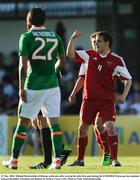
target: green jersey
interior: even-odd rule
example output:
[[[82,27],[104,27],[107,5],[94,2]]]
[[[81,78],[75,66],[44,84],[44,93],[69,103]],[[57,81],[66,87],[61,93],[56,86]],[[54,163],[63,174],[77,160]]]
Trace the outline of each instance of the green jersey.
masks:
[[[20,38],[19,45],[19,55],[22,56],[28,56],[29,58],[28,68],[27,75],[25,81],[24,88],[26,89],[39,90],[43,89],[47,89],[59,86],[57,77],[55,69],[55,64],[59,55],[63,55],[65,54],[64,47],[63,43],[59,35],[54,32],[41,27],[39,28],[33,28],[29,31],[22,34]]]

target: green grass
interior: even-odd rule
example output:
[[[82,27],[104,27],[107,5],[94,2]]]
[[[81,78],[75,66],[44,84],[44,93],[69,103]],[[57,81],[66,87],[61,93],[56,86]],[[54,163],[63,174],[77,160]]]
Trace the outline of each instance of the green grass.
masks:
[[[41,156],[21,156],[19,160],[19,166],[18,170],[12,170],[4,167],[0,164],[0,174],[139,174],[140,172],[140,157],[119,157],[119,161],[121,162],[122,166],[120,167],[111,167],[113,166],[106,167],[102,167],[101,164],[102,157],[90,157],[86,156],[85,159],[85,166],[83,167],[68,167],[67,165],[75,160],[75,157],[73,156],[69,157],[69,158],[66,164],[59,170],[50,170],[46,169],[40,170],[42,169],[35,170],[31,170],[27,168],[31,165],[33,165],[39,162],[43,159]],[[0,162],[1,164],[1,161],[10,158],[6,156],[0,156]]]

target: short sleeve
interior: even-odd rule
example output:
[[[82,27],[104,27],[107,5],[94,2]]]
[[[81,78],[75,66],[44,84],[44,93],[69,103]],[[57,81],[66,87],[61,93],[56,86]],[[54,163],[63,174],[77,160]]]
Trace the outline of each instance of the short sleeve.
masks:
[[[84,76],[87,70],[87,64],[83,63],[82,63],[80,67],[79,74],[78,76]]]
[[[19,41],[19,55],[22,56],[28,56],[29,54],[29,48],[28,37],[24,34],[22,34]]]
[[[76,49],[75,54],[76,59],[74,59],[78,62],[83,63],[87,63],[89,59],[89,55],[85,52],[87,51],[81,50],[77,50]]]

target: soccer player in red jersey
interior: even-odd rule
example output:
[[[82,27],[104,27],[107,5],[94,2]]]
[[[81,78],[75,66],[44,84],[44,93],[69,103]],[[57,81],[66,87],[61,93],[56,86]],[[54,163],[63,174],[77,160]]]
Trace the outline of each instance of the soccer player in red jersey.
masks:
[[[79,62],[87,64],[87,71],[85,75],[84,87],[83,98],[82,104],[80,112],[80,126],[78,130],[78,147],[79,151],[84,151],[87,144],[87,132],[90,125],[94,123],[100,135],[101,140],[104,145],[108,143],[112,160],[112,166],[122,166],[117,159],[118,145],[118,136],[115,130],[115,122],[116,116],[115,105],[115,101],[123,103],[125,101],[130,89],[132,83],[131,79],[132,79],[126,67],[122,57],[118,56],[118,55],[111,52],[112,43],[113,41],[111,36],[108,32],[104,31],[100,31],[92,34],[90,38],[91,38],[91,43],[93,47],[93,40],[95,40],[95,50],[83,50],[75,51],[75,41],[81,34],[80,30],[76,30],[70,38],[67,49],[67,56],[74,59]],[[123,93],[115,98],[115,91],[114,84],[116,79],[119,79],[124,85]],[[75,161],[83,161],[82,156]],[[101,126],[102,122],[106,127]]]
[[[86,64],[84,63],[82,63],[82,64],[79,71],[79,76],[71,93],[68,99],[69,99],[70,102],[74,103],[76,100],[76,95],[80,90],[83,87],[84,83],[85,76],[87,68]],[[95,125],[93,120],[93,127],[95,134],[96,140],[100,146],[104,153],[102,164],[102,166],[107,166],[111,164],[111,159],[110,155],[109,148],[108,144],[104,142],[105,143],[102,143],[99,132],[98,131]],[[84,166],[84,158],[86,147],[86,146],[84,147],[82,151],[81,152],[78,145],[77,150],[77,159],[82,159],[82,161],[76,161],[73,163],[68,166]],[[104,127],[103,128],[103,123],[98,124],[100,127],[101,128],[103,129]],[[96,119],[96,125],[98,120],[99,119]],[[88,138],[88,136],[86,137]],[[88,139],[86,140],[88,141]],[[99,120],[100,122],[100,119]],[[80,128],[80,125],[79,126]]]

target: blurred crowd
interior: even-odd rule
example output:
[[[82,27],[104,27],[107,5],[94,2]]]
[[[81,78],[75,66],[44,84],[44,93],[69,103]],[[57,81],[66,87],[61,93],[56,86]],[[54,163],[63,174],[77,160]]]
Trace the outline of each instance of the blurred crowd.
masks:
[[[13,51],[9,56],[7,61],[3,53],[0,52],[0,114],[11,114],[16,113],[17,109],[18,101],[18,53],[15,51]]]
[[[19,52],[13,51],[9,56],[8,60],[6,60],[4,54],[0,52],[0,114],[9,114],[9,115],[18,113],[17,112],[18,100],[18,64],[19,60],[18,53]],[[80,65],[68,59],[63,71],[62,72],[61,88],[62,96],[61,110],[61,114],[77,114],[79,113],[82,97],[82,90],[78,93],[76,103],[72,104],[68,101],[68,98],[73,88],[78,77],[78,76]],[[138,81],[133,81],[133,85],[132,87],[129,95],[126,102],[123,104],[117,104],[117,113],[120,114],[136,114],[140,115],[140,82]]]
[[[134,81],[132,78],[133,82],[132,80],[133,84],[131,90],[127,99],[123,104],[119,104],[117,105],[118,107],[118,114],[133,114],[140,115],[140,81]]]

